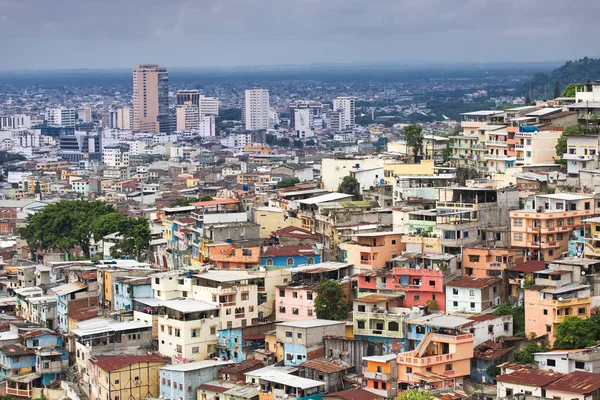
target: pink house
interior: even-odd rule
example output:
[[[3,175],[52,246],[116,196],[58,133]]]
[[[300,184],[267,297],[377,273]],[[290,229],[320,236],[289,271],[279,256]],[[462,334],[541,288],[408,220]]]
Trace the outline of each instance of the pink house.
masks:
[[[289,321],[317,319],[316,312],[314,308],[314,298],[317,295],[312,293],[315,286],[316,285],[292,282],[288,284],[277,286],[276,291],[276,298],[275,307],[276,321]]]

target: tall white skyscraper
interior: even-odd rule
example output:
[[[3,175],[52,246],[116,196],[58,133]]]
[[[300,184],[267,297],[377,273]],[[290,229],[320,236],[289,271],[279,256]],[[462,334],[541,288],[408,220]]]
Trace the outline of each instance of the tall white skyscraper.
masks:
[[[72,108],[64,108],[50,108],[46,110],[45,118],[48,125],[55,126],[74,127],[76,123],[76,110]]]
[[[269,125],[269,89],[255,88],[254,89],[245,90],[245,97],[242,112],[242,121],[244,124],[246,130],[255,130],[268,129]]]
[[[215,97],[207,97],[203,95],[200,95],[198,101],[199,101],[200,117],[202,118],[205,116],[210,115],[217,116],[219,111],[219,99]]]
[[[77,115],[78,119],[82,121],[84,123],[91,123],[92,121],[92,110],[89,104],[82,104],[77,110]]]
[[[333,111],[344,111],[344,116],[345,126],[341,129],[353,128],[355,125],[355,97],[342,96],[344,97],[338,97],[333,100]]]

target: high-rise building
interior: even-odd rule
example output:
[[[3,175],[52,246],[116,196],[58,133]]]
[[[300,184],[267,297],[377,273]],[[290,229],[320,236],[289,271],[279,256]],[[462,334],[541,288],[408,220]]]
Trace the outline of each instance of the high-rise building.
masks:
[[[219,112],[219,99],[215,97],[207,97],[203,95],[200,95],[199,100],[200,116],[203,117],[209,115],[217,116]]]
[[[23,129],[28,129],[32,127],[31,119],[29,116],[22,114],[16,114],[18,115],[6,116],[0,116],[0,130]]]
[[[117,116],[117,123],[116,128],[118,129],[125,130],[129,130],[132,128],[131,125],[131,115],[132,111],[130,107],[121,107],[123,108],[119,108],[116,110]]]
[[[45,118],[47,125],[55,126],[74,127],[76,123],[76,110],[72,108],[65,108],[59,107],[57,108],[50,108],[46,110]]]
[[[199,108],[197,105],[189,104],[185,104],[183,105],[178,105],[176,109],[176,115],[177,119],[176,128],[177,131],[194,130],[199,130],[200,121]]]
[[[176,95],[176,105],[193,105],[198,106],[199,104],[200,92],[197,90],[179,90]]]
[[[254,89],[245,90],[245,97],[242,112],[242,121],[244,124],[246,130],[257,130],[268,129],[269,125],[269,89],[255,88]]]
[[[88,105],[90,104],[82,104],[77,110],[77,118],[84,123],[91,123],[92,121],[92,111],[91,106]]]
[[[347,124],[345,118],[345,114],[344,110],[340,110],[336,111],[329,111],[327,115],[328,117],[328,126],[331,132],[340,132],[346,129]]]
[[[333,100],[333,111],[339,111],[343,110],[344,114],[345,126],[341,129],[353,128],[355,125],[355,98],[353,97],[343,96],[345,97],[338,97]]]
[[[133,69],[133,119],[132,123],[134,131],[139,132],[159,133],[170,124],[168,112],[169,103],[168,94],[168,72],[166,68],[162,68],[155,64],[144,64]]]

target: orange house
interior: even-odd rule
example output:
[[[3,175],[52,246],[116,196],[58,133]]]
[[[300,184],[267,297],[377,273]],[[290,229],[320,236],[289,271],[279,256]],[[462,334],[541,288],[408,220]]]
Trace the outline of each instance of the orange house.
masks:
[[[480,278],[501,277],[504,275],[503,271],[514,266],[518,263],[523,262],[525,253],[524,249],[516,248],[489,248],[481,246],[477,247],[463,248],[463,267],[466,275],[475,278]]]
[[[363,357],[363,386],[372,392],[384,398],[395,398],[397,394],[397,378],[398,372],[396,354],[390,354],[388,355]]]
[[[441,329],[437,332],[427,332],[414,351],[397,354],[398,374],[398,386],[403,389],[408,389],[409,385],[424,384],[437,388],[454,387],[463,383],[463,378],[469,376],[471,371],[471,361],[473,354],[474,335],[470,333],[465,333],[452,329]]]
[[[558,258],[568,250],[568,242],[573,231],[583,227],[583,220],[592,216],[596,213],[595,200],[592,195],[579,195],[567,193],[560,194],[536,195],[529,209],[514,211],[510,211],[511,227],[511,246],[524,249],[529,252],[528,259],[541,259],[547,261],[551,261]]]
[[[216,264],[217,268],[222,269],[250,269],[260,264],[260,247],[256,245],[245,247],[238,247],[231,243],[217,243],[215,244],[207,244],[206,246],[208,253],[208,259]]]
[[[381,270],[385,268],[387,263],[391,263],[391,259],[398,256],[405,250],[406,246],[401,239],[403,234],[392,232],[374,232],[352,235],[352,241],[344,243],[343,246],[346,253],[346,261],[358,267],[362,270]]]

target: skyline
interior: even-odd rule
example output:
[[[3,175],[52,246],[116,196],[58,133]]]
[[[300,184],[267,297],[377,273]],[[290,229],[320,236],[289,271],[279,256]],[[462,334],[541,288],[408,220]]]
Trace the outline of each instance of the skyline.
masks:
[[[596,2],[586,1],[570,4],[531,0],[515,4],[509,1],[453,1],[429,0],[420,2],[375,0],[370,2],[333,0],[325,3],[314,0],[291,2],[260,0],[256,2],[206,0],[199,2],[181,0],[165,3],[152,0],[147,2],[136,0],[121,4],[114,0],[81,2],[73,0],[62,0],[57,2],[0,0],[0,41],[7,54],[14,54],[4,59],[0,70],[108,69],[132,67],[148,61],[169,67],[200,68],[261,67],[351,64],[386,64],[453,63],[551,62],[597,56],[589,53],[592,44],[593,20],[600,7]]]

